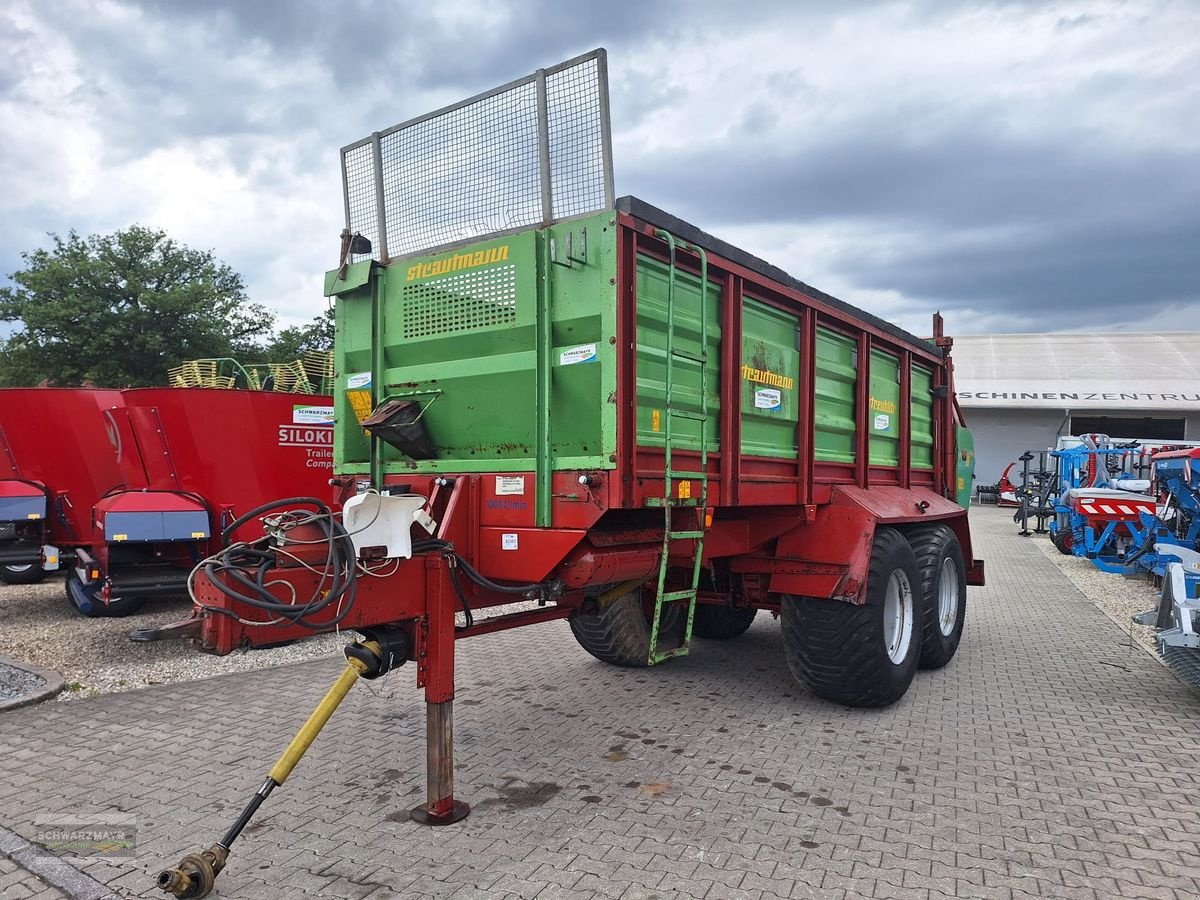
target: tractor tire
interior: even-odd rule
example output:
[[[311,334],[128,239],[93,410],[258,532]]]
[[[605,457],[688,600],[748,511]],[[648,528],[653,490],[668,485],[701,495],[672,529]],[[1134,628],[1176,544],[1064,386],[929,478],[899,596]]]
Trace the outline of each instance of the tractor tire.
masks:
[[[124,617],[136,613],[142,606],[142,598],[112,598],[106,605],[99,597],[100,584],[84,584],[75,571],[69,569],[66,578],[66,596],[78,613],[90,618],[113,617]]]
[[[1073,555],[1073,548],[1074,540],[1073,531],[1069,529],[1058,529],[1051,536],[1052,543],[1059,552],[1064,555]]]
[[[44,578],[46,573],[41,565],[33,563],[23,564],[5,564],[0,567],[0,582],[12,585],[26,585],[38,583]]]
[[[693,634],[700,638],[711,640],[727,640],[739,637],[750,627],[757,613],[756,608],[736,608],[712,605],[697,605],[693,622]]]
[[[636,668],[649,666],[650,646],[653,606],[647,614],[642,588],[638,588],[601,607],[586,611],[581,610],[569,617],[568,622],[577,642],[590,654],[601,661],[614,666]],[[667,608],[660,626],[659,649],[669,649],[681,646],[685,622],[679,606]]]
[[[859,605],[823,598],[783,595],[781,607],[781,623],[785,655],[793,675],[819,697],[851,707],[868,708],[888,706],[903,697],[915,676],[920,654],[920,582],[917,561],[910,545],[895,528],[879,527],[875,533],[866,587],[866,603]]]
[[[907,536],[917,561],[922,601],[921,620],[921,645],[919,669],[936,669],[945,666],[954,656],[960,643],[965,622],[967,594],[965,576],[965,562],[960,543],[952,530],[944,524],[910,530]]]

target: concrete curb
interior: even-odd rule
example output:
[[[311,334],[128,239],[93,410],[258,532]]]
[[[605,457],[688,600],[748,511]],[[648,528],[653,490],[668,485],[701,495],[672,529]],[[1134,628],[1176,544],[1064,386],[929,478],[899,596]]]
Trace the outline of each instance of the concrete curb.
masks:
[[[0,826],[0,852],[21,868],[29,872],[74,900],[122,900],[119,896],[103,884],[73,866],[65,860],[31,843],[5,827]]]
[[[65,682],[62,676],[52,670],[18,661],[0,654],[0,664],[19,669],[42,678],[46,683],[43,688],[33,693],[12,699],[0,701],[0,713],[13,709],[37,703],[50,698],[61,692],[65,686]]]

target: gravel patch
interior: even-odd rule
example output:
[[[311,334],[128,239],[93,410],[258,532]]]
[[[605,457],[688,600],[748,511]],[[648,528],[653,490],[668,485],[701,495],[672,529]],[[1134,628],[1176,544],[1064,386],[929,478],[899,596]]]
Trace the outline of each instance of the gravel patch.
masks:
[[[1148,572],[1125,576],[1104,572],[1094,566],[1093,562],[1081,557],[1064,555],[1055,548],[1047,535],[1033,535],[1028,538],[1058,567],[1075,586],[1138,643],[1158,659],[1155,641],[1156,629],[1150,626],[1139,626],[1131,622],[1132,615],[1157,607],[1160,594]]]
[[[46,685],[46,680],[38,675],[0,662],[0,702],[19,698],[32,693],[41,689]]]
[[[0,654],[61,673],[68,686],[56,699],[65,701],[159,684],[187,681],[233,672],[253,670],[339,655],[353,633],[317,635],[283,647],[236,652],[222,658],[197,651],[189,641],[175,640],[146,643],[131,642],[127,635],[135,628],[170,623],[190,616],[191,603],[185,598],[148,599],[139,613],[128,617],[89,619],[78,614],[67,600],[62,578],[53,577],[37,585],[0,585]]]

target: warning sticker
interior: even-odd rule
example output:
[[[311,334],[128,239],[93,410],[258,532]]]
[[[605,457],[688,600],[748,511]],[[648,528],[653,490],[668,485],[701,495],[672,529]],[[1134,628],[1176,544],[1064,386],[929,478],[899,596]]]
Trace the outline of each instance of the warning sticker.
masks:
[[[765,388],[756,390],[754,396],[754,404],[757,409],[777,410],[781,409],[781,392],[776,389]]]
[[[346,397],[351,406],[357,420],[360,425],[366,418],[370,416],[372,409],[372,399],[370,390],[346,390]]]
[[[874,430],[885,431],[889,429],[890,425],[890,416],[886,414],[877,414],[874,419]]]
[[[524,495],[525,491],[525,476],[496,476],[495,493],[497,496],[514,495]]]
[[[508,551],[513,550],[518,550],[518,535],[515,533],[502,533],[502,550]]]
[[[565,366],[594,361],[597,359],[597,345],[593,343],[576,347],[561,351],[560,356],[560,365]]]

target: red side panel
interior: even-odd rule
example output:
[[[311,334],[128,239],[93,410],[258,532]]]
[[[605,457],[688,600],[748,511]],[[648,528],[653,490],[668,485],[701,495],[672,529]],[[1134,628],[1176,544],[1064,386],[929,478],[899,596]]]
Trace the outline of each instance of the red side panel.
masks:
[[[104,494],[127,485],[119,463],[107,409],[123,405],[120,392],[111,389],[14,388],[0,390],[1,466],[13,471],[16,477],[46,484],[51,506],[48,514],[49,540],[59,546],[74,546],[90,540],[92,507]]]
[[[178,490],[202,496],[220,522],[214,524],[214,531],[258,505],[291,497],[313,497],[332,504],[332,399],[326,395],[304,395],[237,390],[166,388],[124,390],[123,394],[131,426],[145,461],[150,487],[157,490]],[[261,535],[261,529],[246,528],[235,539],[252,539]]]

